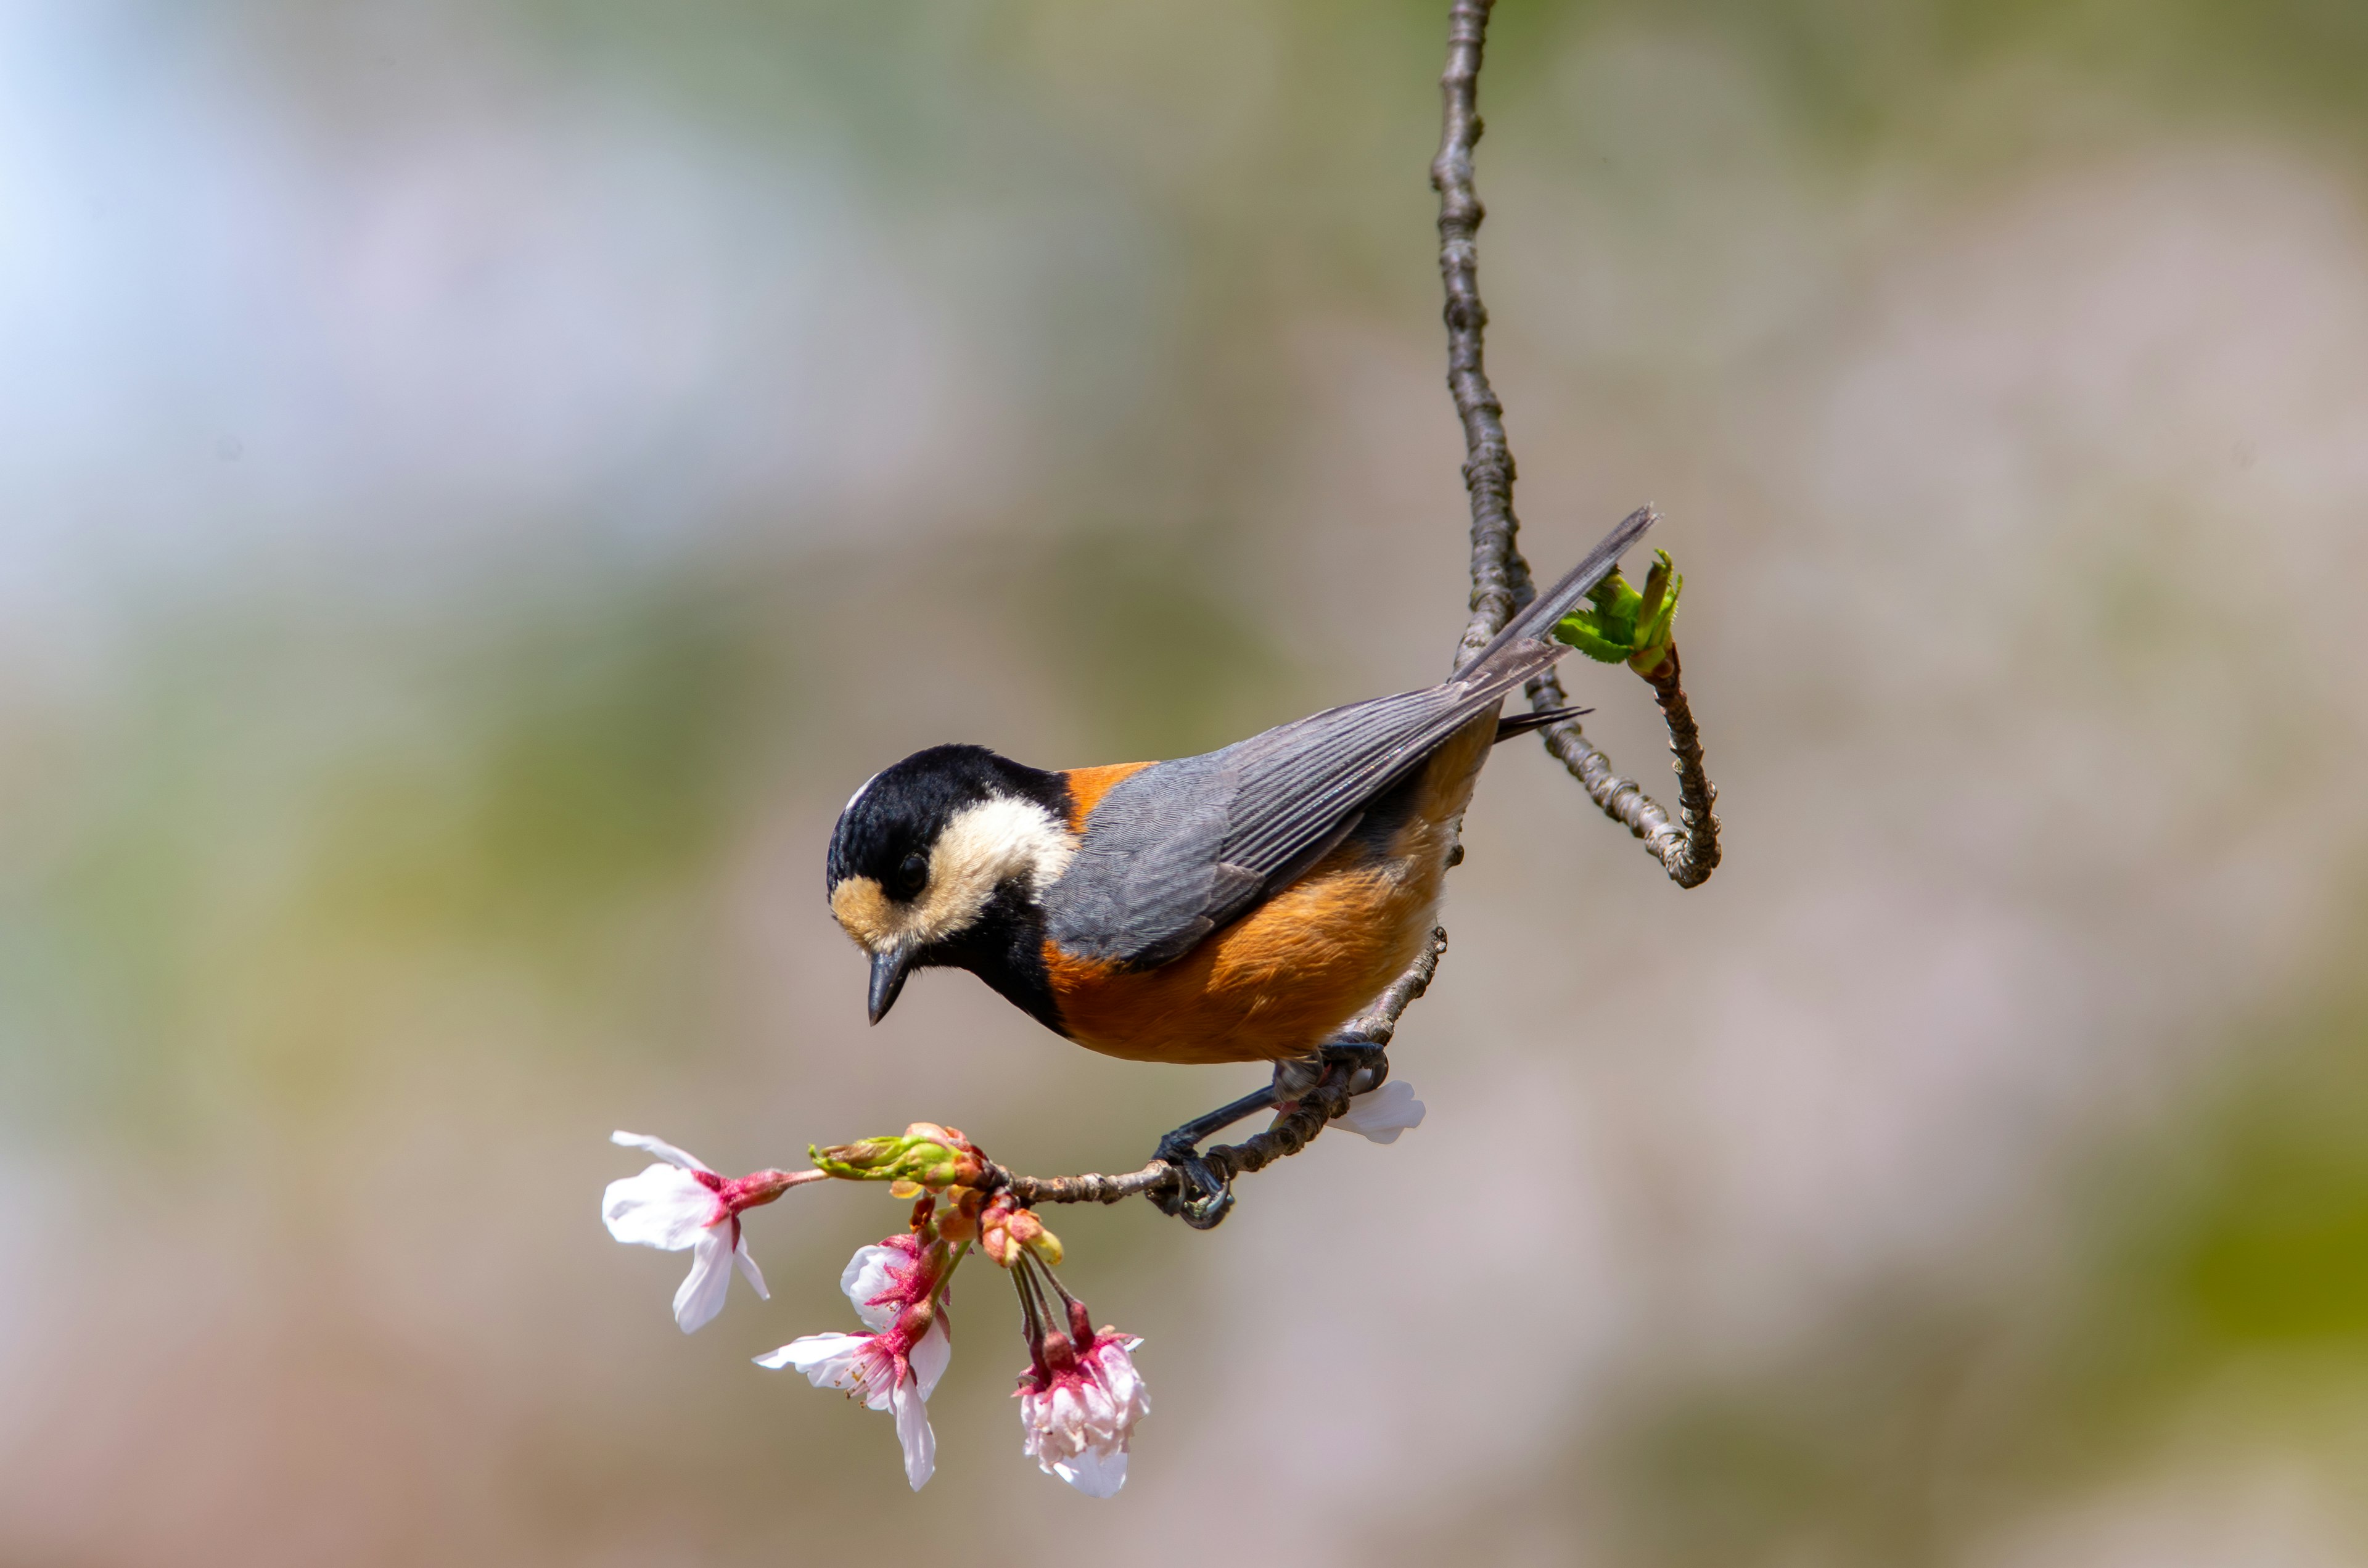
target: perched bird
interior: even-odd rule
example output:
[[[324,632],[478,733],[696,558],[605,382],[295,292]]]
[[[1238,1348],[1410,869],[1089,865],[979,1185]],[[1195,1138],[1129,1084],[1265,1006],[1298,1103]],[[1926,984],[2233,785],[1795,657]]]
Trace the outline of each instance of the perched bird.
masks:
[[[1166,761],[1042,771],[973,744],[938,745],[913,755],[866,781],[839,815],[827,855],[826,885],[833,915],[871,958],[870,1019],[878,1024],[915,968],[964,968],[1057,1033],[1099,1052],[1133,1060],[1194,1063],[1301,1059],[1323,1045],[1406,969],[1429,937],[1462,816],[1494,743],[1565,717],[1570,710],[1499,719],[1504,699],[1569,650],[1547,635],[1656,519],[1648,507],[1632,516],[1441,685],[1322,711],[1203,755]]]

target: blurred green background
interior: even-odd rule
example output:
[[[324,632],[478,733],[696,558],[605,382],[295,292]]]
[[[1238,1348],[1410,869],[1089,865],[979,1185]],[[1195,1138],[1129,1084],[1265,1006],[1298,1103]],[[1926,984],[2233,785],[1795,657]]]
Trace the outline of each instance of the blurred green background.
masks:
[[[1121,1498],[1092,1504],[1027,1465],[1008,1391],[1023,1360],[998,1281],[966,1278],[934,1484],[907,1495],[888,1425],[746,1358],[851,1320],[834,1283],[846,1251],[898,1222],[879,1191],[797,1192],[751,1226],[776,1291],[686,1340],[665,1312],[684,1260],[616,1247],[595,1218],[617,1125],[661,1133],[735,1171],[927,1116],[1030,1169],[1116,1168],[1255,1073],[1127,1067],[1064,1046],[962,976],[922,980],[879,1030],[819,893],[828,824],[863,777],[922,744],[966,738],[1050,767],[1173,754],[1440,674],[1463,619],[1463,510],[1437,316],[1431,156],[1443,4],[1111,0],[11,0],[0,27],[0,1560],[30,1564],[754,1563],[909,1550],[1015,1562],[2283,1568],[2368,1562],[2368,8],[2349,0],[1503,5],[1484,80],[1482,272],[1532,560],[1552,572],[1646,498],[1691,583],[1679,630],[1731,845],[1716,880],[1682,895],[1533,748],[1508,750],[1481,790],[1448,912],[1456,948],[1394,1054],[1431,1116],[1394,1148],[1332,1140],[1253,1183],[1224,1230],[1195,1236],[1138,1205],[1057,1219],[1096,1315],[1139,1333],[1155,1404]],[[1665,780],[1648,694],[1624,671],[1586,665],[1572,685],[1625,771]]]

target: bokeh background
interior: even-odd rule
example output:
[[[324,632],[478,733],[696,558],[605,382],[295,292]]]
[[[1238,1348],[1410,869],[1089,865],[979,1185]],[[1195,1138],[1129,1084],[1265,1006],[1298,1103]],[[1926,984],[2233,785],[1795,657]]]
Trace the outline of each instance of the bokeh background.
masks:
[[[595,1216],[618,1125],[664,1134],[734,1170],[935,1117],[1028,1169],[1117,1168],[1255,1073],[1128,1067],[1067,1048],[961,976],[921,980],[877,1031],[819,891],[828,824],[863,777],[922,744],[968,738],[1049,766],[1189,753],[1323,705],[1435,679],[1463,621],[1464,528],[1430,231],[1441,4],[1372,0],[11,0],[0,5],[0,1561],[28,1564],[757,1563],[921,1552],[988,1562],[2304,1568],[2368,1560],[2368,8],[2341,0],[1506,2],[1485,74],[1483,277],[1532,558],[1552,572],[1646,498],[1690,580],[1680,633],[1730,844],[1714,881],[1681,894],[1532,747],[1502,755],[1472,813],[1444,972],[1395,1052],[1430,1119],[1391,1149],[1335,1138],[1254,1182],[1223,1230],[1198,1236],[1137,1205],[1056,1219],[1096,1314],[1140,1333],[1155,1402],[1122,1497],[1082,1500],[1019,1458],[1013,1308],[996,1279],[966,1278],[934,1484],[907,1495],[888,1424],[747,1359],[799,1334],[851,1326],[835,1276],[900,1210],[875,1188],[798,1192],[751,1227],[775,1290],[687,1340],[666,1312],[684,1260],[613,1245]],[[1622,670],[1584,666],[1573,685],[1623,770],[1667,782],[1647,692]]]

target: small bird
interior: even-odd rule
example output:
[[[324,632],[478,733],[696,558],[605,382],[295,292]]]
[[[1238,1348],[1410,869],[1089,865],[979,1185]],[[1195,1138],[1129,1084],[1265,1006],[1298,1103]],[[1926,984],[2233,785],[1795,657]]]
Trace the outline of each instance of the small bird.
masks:
[[[1190,1063],[1295,1060],[1318,1050],[1407,967],[1429,939],[1463,812],[1493,744],[1578,711],[1564,710],[1499,718],[1505,698],[1569,650],[1548,635],[1656,518],[1646,507],[1625,518],[1579,565],[1516,616],[1497,638],[1438,686],[1332,709],[1197,756],[1057,770],[1029,767],[977,744],[934,745],[881,771],[856,791],[837,820],[826,859],[827,897],[836,920],[871,957],[869,1017],[877,1025],[916,968],[964,968],[1058,1034],[1096,1051],[1130,1060]]]

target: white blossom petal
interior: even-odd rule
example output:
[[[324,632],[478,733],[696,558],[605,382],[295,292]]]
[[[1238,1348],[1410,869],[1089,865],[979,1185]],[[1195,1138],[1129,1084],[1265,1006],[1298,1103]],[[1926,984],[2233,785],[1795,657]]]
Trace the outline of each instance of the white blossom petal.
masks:
[[[769,1301],[769,1293],[761,1272],[748,1249],[744,1230],[734,1247],[735,1260],[741,1271],[761,1300]]]
[[[674,1314],[684,1334],[692,1333],[714,1318],[722,1309],[732,1273],[728,1243],[720,1229],[703,1233],[694,1246],[692,1266],[674,1299]]]
[[[887,1410],[894,1392],[888,1381],[893,1366],[882,1348],[876,1335],[827,1334],[807,1336],[756,1358],[757,1364],[776,1370],[787,1367],[804,1373],[815,1388],[835,1388],[864,1398],[868,1409]]]
[[[1038,1458],[1042,1427],[1039,1409],[1042,1396],[1032,1389],[1023,1388],[1019,1394],[1020,1415],[1023,1429],[1023,1453],[1030,1458]]]
[[[1382,1144],[1393,1143],[1402,1131],[1420,1125],[1427,1108],[1415,1098],[1411,1085],[1403,1080],[1392,1079],[1372,1091],[1351,1098],[1348,1109],[1331,1124]]]
[[[928,1331],[910,1351],[909,1361],[923,1400],[929,1398],[950,1364],[951,1351],[949,1329],[941,1309]]]
[[[757,1365],[772,1369],[792,1369],[808,1376],[815,1388],[831,1387],[852,1390],[863,1350],[872,1343],[870,1335],[834,1333],[803,1337],[755,1359]]]
[[[686,1152],[653,1136],[615,1130],[611,1135],[611,1142],[620,1146],[635,1148],[653,1154],[682,1169],[713,1174],[706,1165]]]
[[[1056,1461],[1051,1468],[1053,1472],[1087,1496],[1108,1498],[1117,1494],[1125,1483],[1128,1456],[1123,1448],[1109,1454],[1089,1448],[1070,1460]]]
[[[1073,1456],[1090,1440],[1087,1429],[1089,1415],[1081,1389],[1073,1381],[1064,1381],[1055,1385],[1047,1403],[1048,1446],[1056,1459]]]
[[[902,1307],[893,1303],[873,1304],[874,1299],[896,1288],[899,1281],[891,1276],[891,1268],[909,1269],[916,1260],[896,1247],[875,1244],[858,1248],[843,1272],[841,1285],[861,1320],[873,1330],[883,1333],[892,1326]]]
[[[612,1236],[620,1242],[675,1251],[695,1244],[717,1209],[715,1196],[687,1171],[669,1165],[652,1165],[637,1176],[610,1182],[604,1192],[601,1214]]]
[[[899,1382],[893,1396],[898,1438],[904,1452],[905,1471],[911,1489],[917,1492],[934,1474],[934,1435],[928,1419],[925,1397],[910,1378]]]
[[[1143,1342],[1138,1336],[1116,1336],[1103,1342],[1092,1357],[1124,1426],[1130,1429],[1134,1420],[1150,1412],[1146,1387],[1129,1354]]]

